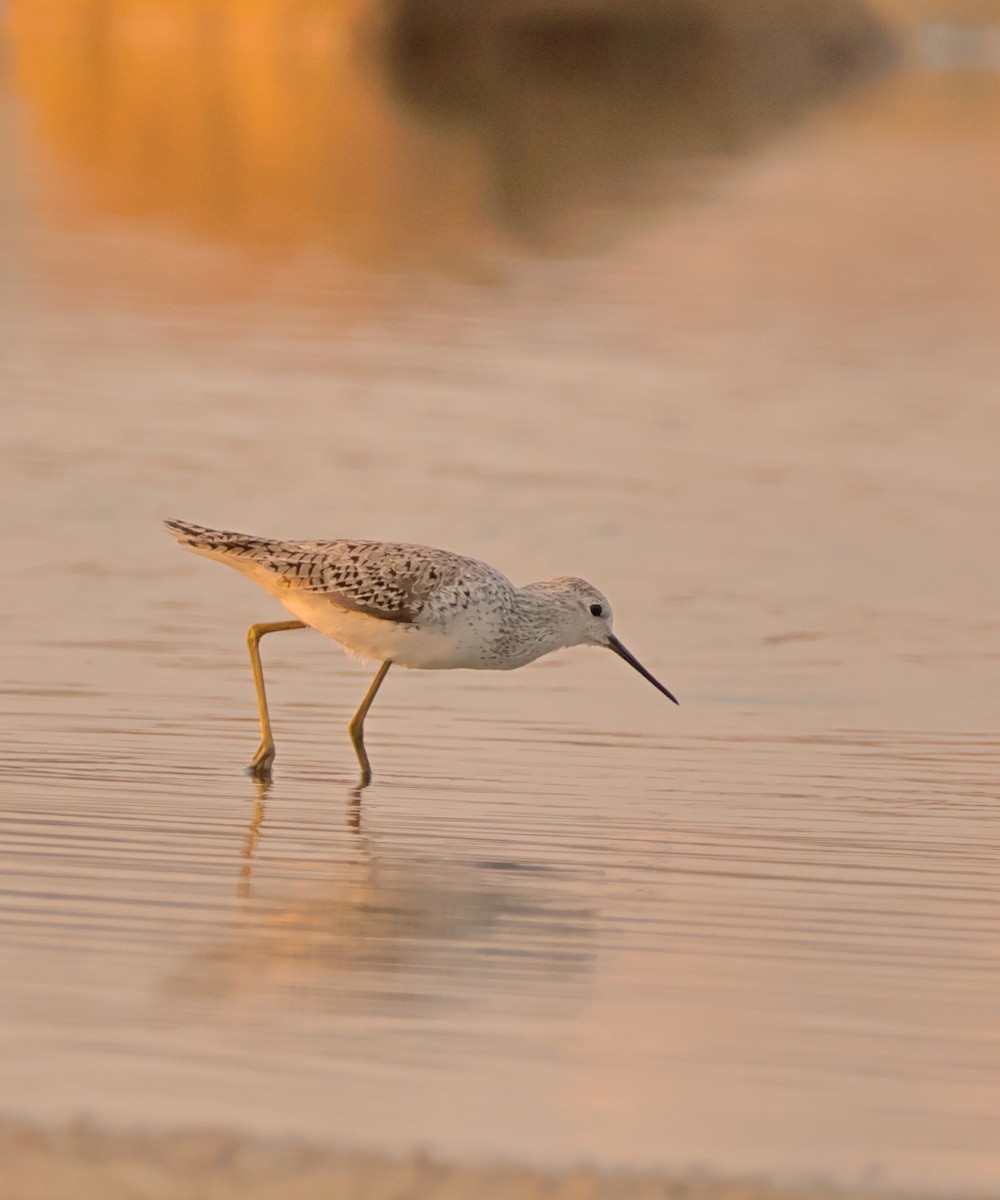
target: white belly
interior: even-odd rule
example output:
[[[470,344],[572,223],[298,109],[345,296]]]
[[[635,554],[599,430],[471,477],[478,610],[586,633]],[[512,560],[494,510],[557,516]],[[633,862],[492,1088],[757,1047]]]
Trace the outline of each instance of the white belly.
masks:
[[[379,619],[342,608],[320,594],[294,590],[272,591],[287,609],[307,625],[337,642],[352,654],[361,658],[379,661],[390,660],[398,666],[420,669],[488,668],[495,665],[484,657],[482,631],[466,620],[450,623],[447,633],[437,628]]]

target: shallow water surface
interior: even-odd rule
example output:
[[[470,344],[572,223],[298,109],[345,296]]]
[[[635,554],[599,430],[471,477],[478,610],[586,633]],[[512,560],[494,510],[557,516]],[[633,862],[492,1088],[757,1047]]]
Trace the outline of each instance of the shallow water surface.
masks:
[[[770,43],[692,27],[680,42],[691,77],[662,100],[632,31],[595,76],[593,27],[553,57],[552,31],[477,31],[482,62],[456,71],[456,46],[402,38],[386,52],[356,5],[264,5],[212,22],[157,0],[122,8],[94,0],[72,7],[12,5],[0,136],[7,160],[0,233],[0,534],[4,538],[0,766],[0,1045],[7,1108],[49,1121],[85,1112],[119,1124],[209,1123],[397,1150],[423,1143],[450,1155],[807,1175],[942,1188],[994,1188],[1000,1178],[1000,851],[996,514],[1000,503],[997,73],[922,60],[923,33],[893,11],[896,62],[861,6],[832,4],[817,29],[784,27],[786,61],[839,38],[821,87],[760,71]],[[517,580],[580,573],[611,595],[621,638],[683,701],[677,710],[613,656],[574,650],[510,674],[391,672],[368,721],[375,782],[359,799],[345,724],[372,673],[309,631],[262,643],[279,754],[268,790],[240,774],[257,743],[244,628],[281,610],[230,571],[183,554],[157,526],[170,516],[279,536],[376,536],[442,545],[493,561]],[[185,63],[179,104],[165,107],[156,80]],[[512,44],[533,64],[508,88],[501,69]],[[658,116],[632,142],[620,136],[652,104]],[[527,136],[545,110],[543,145]]]

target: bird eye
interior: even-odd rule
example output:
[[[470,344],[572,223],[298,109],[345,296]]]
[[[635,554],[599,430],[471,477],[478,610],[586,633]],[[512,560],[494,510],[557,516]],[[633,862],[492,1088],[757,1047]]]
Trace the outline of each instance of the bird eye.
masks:
[[[595,617],[601,617],[603,614],[603,606],[595,603],[590,606],[590,613]]]

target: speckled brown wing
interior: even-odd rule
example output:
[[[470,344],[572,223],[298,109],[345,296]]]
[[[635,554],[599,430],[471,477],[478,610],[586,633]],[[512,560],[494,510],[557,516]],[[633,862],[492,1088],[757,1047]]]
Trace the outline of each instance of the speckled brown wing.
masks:
[[[496,614],[510,611],[514,602],[514,586],[499,571],[477,560],[432,547],[418,545],[350,540],[327,541],[281,540],[209,528],[173,518],[165,523],[174,538],[195,552],[227,563],[268,586],[260,576],[261,571],[277,589],[299,589],[328,598],[332,605],[392,622],[446,625],[456,614],[478,604]]]
[[[430,597],[457,586],[461,590],[463,573],[473,576],[484,567],[474,560],[432,548],[413,545],[357,541],[285,542],[271,545],[258,562],[278,577],[279,586],[322,594],[341,607],[384,620],[412,623],[418,620]]]

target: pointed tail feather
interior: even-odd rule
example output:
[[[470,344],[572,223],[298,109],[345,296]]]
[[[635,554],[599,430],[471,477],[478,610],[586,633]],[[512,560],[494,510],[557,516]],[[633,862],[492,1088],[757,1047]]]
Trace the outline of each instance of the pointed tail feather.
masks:
[[[275,541],[231,531],[221,531],[177,519],[169,519],[164,522],[167,529],[180,544],[194,552],[238,566],[233,560],[243,559],[258,563],[267,558],[277,545]]]

